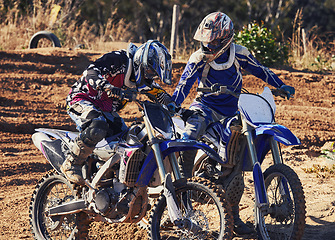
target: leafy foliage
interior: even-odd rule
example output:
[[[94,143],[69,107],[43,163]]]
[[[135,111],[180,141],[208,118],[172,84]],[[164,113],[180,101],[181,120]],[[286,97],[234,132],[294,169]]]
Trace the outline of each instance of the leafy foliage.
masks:
[[[271,31],[263,26],[256,23],[252,23],[245,27],[238,34],[235,38],[235,42],[248,48],[251,53],[263,64],[267,66],[271,66],[279,64],[282,64],[287,61],[288,57],[288,49],[286,45],[278,43],[275,38]]]

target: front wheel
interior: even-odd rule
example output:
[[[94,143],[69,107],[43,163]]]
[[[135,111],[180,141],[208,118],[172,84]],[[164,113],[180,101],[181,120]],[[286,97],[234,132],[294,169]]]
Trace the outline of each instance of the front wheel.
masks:
[[[276,240],[283,240],[287,239],[298,240],[302,238],[305,226],[305,218],[306,212],[305,199],[302,185],[297,175],[289,166],[282,164],[278,164],[270,167],[264,172],[265,187],[266,187],[269,203],[269,209],[263,209],[256,206],[255,210],[256,218],[256,227],[259,239],[263,240],[267,239]]]
[[[190,223],[192,227],[184,228],[175,226],[170,220],[167,208],[166,199],[163,194],[158,200],[153,209],[150,217],[148,234],[150,239],[156,240],[161,239],[228,239],[232,239],[233,223],[231,208],[227,201],[224,198],[224,192],[215,187],[215,185],[209,181],[198,177],[193,177],[186,182],[176,187],[177,203],[182,213],[182,221]]]
[[[53,171],[42,178],[33,194],[30,206],[30,222],[33,235],[35,239],[86,239],[88,232],[89,222],[87,214],[83,212],[61,216],[54,216],[52,217],[48,216],[48,209],[72,200],[76,198],[72,185],[62,176]]]

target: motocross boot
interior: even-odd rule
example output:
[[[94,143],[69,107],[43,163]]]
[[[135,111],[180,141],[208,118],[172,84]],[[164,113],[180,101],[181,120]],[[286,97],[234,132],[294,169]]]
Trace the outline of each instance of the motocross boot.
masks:
[[[234,223],[234,229],[233,227],[234,232],[238,235],[249,235],[255,233],[254,229],[251,228],[245,223],[240,219],[239,212],[239,206],[237,205],[233,206],[232,207],[232,212]]]
[[[197,151],[195,150],[190,150],[188,151],[184,151],[181,153],[181,157],[179,161],[179,163],[181,166],[181,174],[186,178],[191,178],[192,176],[192,172],[194,164],[194,160],[197,153]]]
[[[69,181],[75,183],[79,185],[85,185],[85,183],[82,172],[82,167],[88,157],[92,152],[94,148],[88,146],[81,140],[77,138],[74,142],[72,148],[68,154],[60,169]]]
[[[244,190],[244,182],[242,172],[238,171],[239,172],[232,173],[229,177],[229,181],[225,188],[226,194],[226,198],[231,205],[232,207],[232,211],[234,223],[234,229],[233,227],[234,232],[238,235],[246,235],[253,234],[254,230],[248,226],[240,219],[239,210],[239,203],[241,200]]]

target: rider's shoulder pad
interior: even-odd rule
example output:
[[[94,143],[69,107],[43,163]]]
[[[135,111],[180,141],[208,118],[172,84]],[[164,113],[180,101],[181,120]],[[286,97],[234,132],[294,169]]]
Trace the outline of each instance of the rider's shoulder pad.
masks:
[[[190,63],[194,63],[197,64],[201,62],[203,60],[204,54],[201,50],[200,48],[199,50],[198,50],[191,55],[188,62]]]
[[[250,51],[245,47],[241,45],[235,44],[235,53],[238,54],[242,55],[247,56],[250,54]]]

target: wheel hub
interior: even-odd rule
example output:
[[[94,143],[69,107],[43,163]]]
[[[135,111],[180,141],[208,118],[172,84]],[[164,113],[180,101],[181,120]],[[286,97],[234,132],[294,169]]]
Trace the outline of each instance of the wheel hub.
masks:
[[[290,220],[293,212],[293,209],[287,201],[286,203],[276,204],[272,204],[270,207],[270,215],[271,217],[276,219],[276,221],[281,222],[285,221],[286,220]]]

